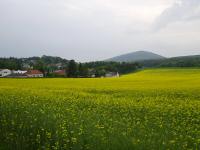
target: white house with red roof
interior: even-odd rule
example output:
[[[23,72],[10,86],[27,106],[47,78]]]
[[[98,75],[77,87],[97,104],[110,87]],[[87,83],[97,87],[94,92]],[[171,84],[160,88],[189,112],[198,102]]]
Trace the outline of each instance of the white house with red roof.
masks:
[[[26,73],[27,77],[34,78],[40,78],[44,77],[43,73],[41,71],[37,70],[30,70]]]
[[[5,77],[11,74],[12,73],[11,70],[7,69],[0,69],[0,77]]]
[[[65,76],[66,75],[66,71],[64,70],[55,70],[54,73],[55,74],[59,76]]]

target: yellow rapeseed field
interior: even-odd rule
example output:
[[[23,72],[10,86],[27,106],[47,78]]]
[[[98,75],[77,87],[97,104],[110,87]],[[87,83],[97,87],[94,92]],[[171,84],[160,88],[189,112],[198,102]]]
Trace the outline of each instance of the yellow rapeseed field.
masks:
[[[100,150],[115,150],[150,149],[154,150],[159,149],[172,149],[176,150],[193,149],[200,149],[200,69],[176,69],[150,69],[131,74],[126,75],[119,78],[108,78],[68,79],[70,78],[54,79],[0,79],[0,149],[30,150],[43,149],[55,149],[77,150],[81,149]]]

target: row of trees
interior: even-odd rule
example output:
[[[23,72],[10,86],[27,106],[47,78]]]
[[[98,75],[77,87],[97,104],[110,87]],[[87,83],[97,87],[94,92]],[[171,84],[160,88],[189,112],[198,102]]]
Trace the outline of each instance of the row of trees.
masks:
[[[56,64],[60,63],[62,67],[63,66],[66,65],[69,61],[65,59],[59,58],[61,57],[45,56],[45,55],[41,57],[37,57],[21,58],[16,58],[12,57],[8,58],[0,58],[0,68],[5,68],[13,70],[31,69],[40,69],[38,70],[46,69],[50,66],[48,65]],[[53,68],[56,69],[56,67]]]
[[[89,71],[90,70],[86,67],[85,66],[85,65],[81,63],[77,64],[74,60],[70,60],[67,68],[66,69],[66,73],[67,77],[88,77],[90,76]]]
[[[44,73],[45,77],[57,77],[56,73],[55,75],[55,70],[65,70],[65,75],[62,76],[67,77],[89,77],[93,76],[98,77],[105,76],[106,73],[111,72],[117,72],[121,74],[123,74],[131,72],[139,68],[141,66],[137,63],[131,63],[107,62],[101,61],[85,63],[78,63],[73,60],[69,60],[63,59],[59,57],[45,56],[41,56],[43,57],[20,58],[0,58],[0,68],[5,68],[13,70],[23,70],[34,69],[39,70]]]
[[[113,72],[123,74],[129,73],[134,71],[141,67],[139,63],[129,63],[121,62],[123,63],[117,62],[107,62],[101,61],[85,63],[77,63],[73,60],[70,60],[68,66],[66,70],[67,76],[68,77],[90,77],[93,75],[96,77],[106,76],[104,75],[109,72]]]
[[[22,69],[22,60],[20,59],[15,58],[11,57],[9,58],[0,58],[0,68],[5,68],[9,69],[14,70]]]

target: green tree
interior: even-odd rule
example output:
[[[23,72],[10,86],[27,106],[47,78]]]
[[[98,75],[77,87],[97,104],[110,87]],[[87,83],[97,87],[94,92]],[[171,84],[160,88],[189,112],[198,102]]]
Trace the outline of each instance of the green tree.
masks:
[[[98,77],[105,76],[106,72],[104,69],[96,69],[95,72],[95,77]]]
[[[75,61],[74,60],[70,60],[68,66],[67,73],[67,77],[77,77],[77,66]]]
[[[44,63],[40,60],[39,59],[33,67],[35,69],[39,70],[43,73],[45,73],[45,67]]]
[[[88,69],[86,66],[81,63],[79,63],[78,68],[78,76],[81,77],[88,77],[89,74]]]

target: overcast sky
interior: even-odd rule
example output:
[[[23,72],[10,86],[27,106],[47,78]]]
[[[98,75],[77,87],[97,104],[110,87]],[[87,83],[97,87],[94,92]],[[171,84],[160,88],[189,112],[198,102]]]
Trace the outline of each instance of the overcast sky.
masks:
[[[154,52],[168,57],[172,56],[200,54],[200,0],[0,0],[0,57],[9,56],[22,57],[47,55],[60,56],[69,59],[75,59],[78,61],[87,61],[100,60],[129,52],[140,50],[145,50]]]

